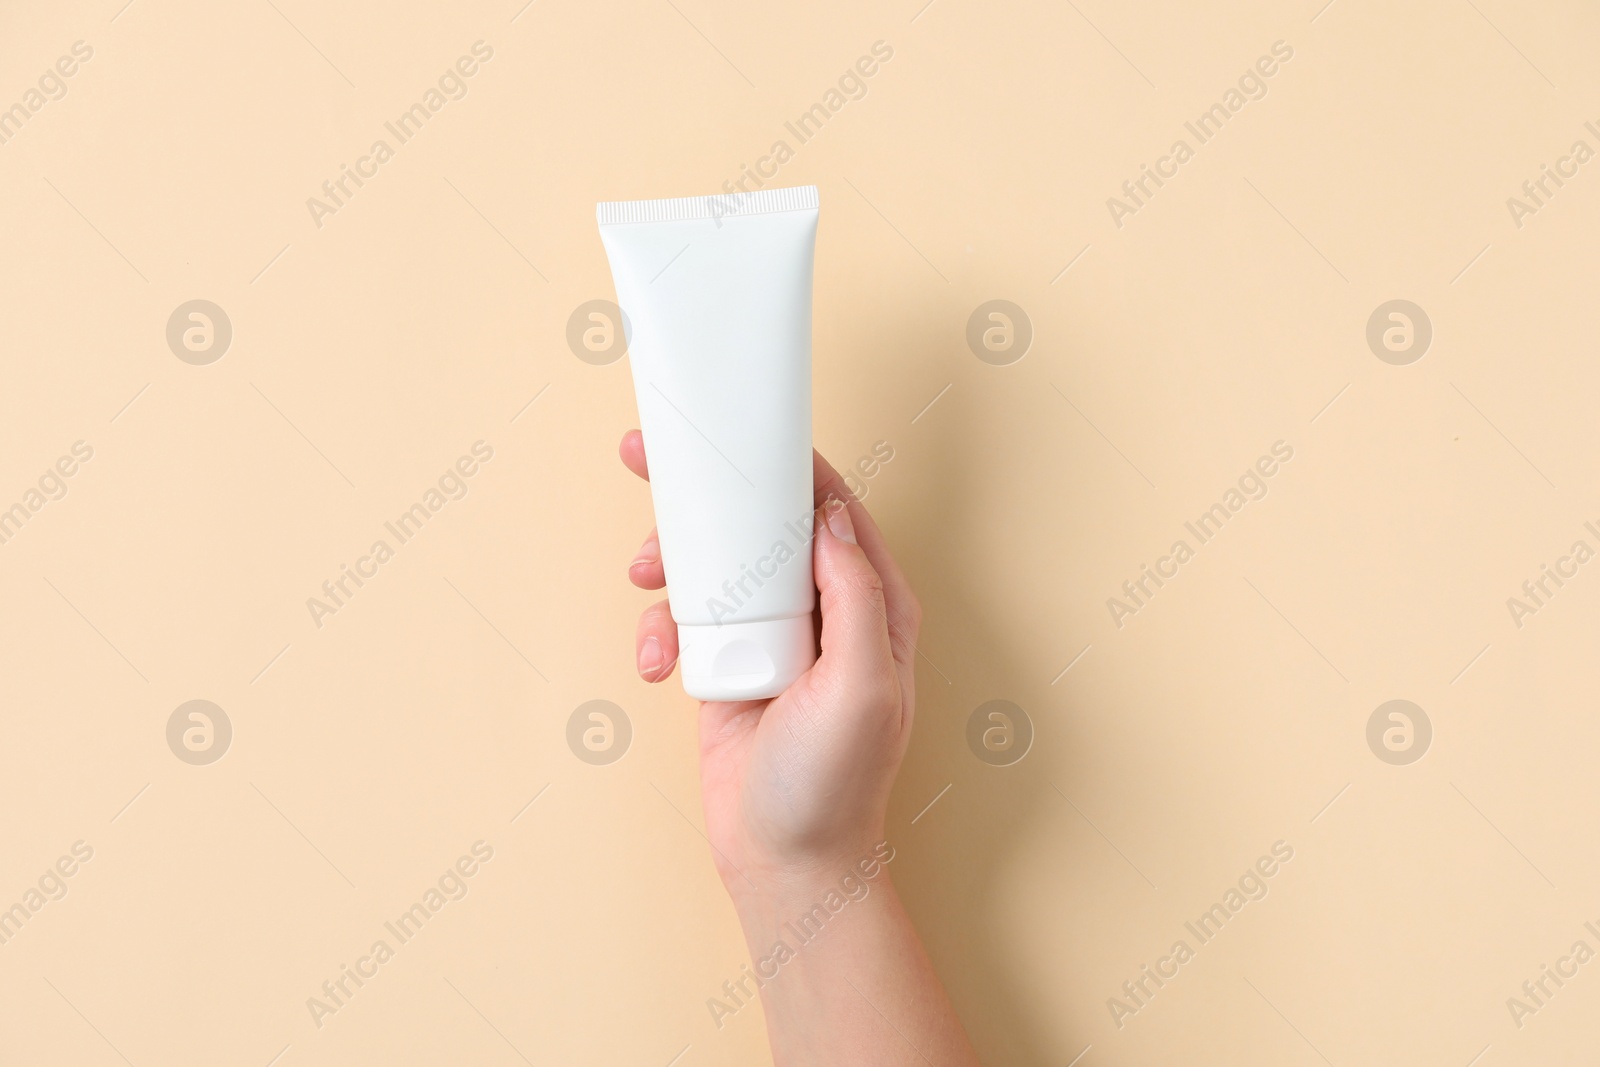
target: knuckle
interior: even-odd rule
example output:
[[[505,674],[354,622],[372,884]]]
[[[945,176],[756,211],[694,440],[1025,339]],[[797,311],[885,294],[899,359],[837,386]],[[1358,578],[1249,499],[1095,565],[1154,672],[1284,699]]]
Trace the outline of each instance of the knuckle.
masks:
[[[874,604],[881,605],[884,599],[884,585],[880,576],[874,571],[868,569],[849,576],[843,583],[848,592],[861,597]]]

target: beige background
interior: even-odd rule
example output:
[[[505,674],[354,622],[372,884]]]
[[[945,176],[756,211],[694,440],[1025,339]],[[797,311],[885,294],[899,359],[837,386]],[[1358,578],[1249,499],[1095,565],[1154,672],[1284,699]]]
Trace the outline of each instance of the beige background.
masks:
[[[80,439],[95,453],[0,551],[0,908],[18,902],[77,840],[95,853],[0,951],[0,1062],[24,1064],[742,1064],[768,1062],[759,1013],[714,1028],[705,1003],[748,957],[701,838],[690,701],[634,677],[628,561],[650,522],[648,494],[614,459],[634,411],[626,362],[589,366],[563,340],[574,307],[613,293],[593,218],[595,200],[710,193],[757,159],[879,39],[895,54],[773,181],[821,187],[815,311],[816,442],[839,465],[893,445],[867,496],[927,606],[917,731],[890,810],[896,878],[979,1048],[991,1064],[1543,1064],[1580,1062],[1600,1037],[1600,963],[1589,963],[1519,1029],[1505,1002],[1600,922],[1594,694],[1600,567],[1587,566],[1519,630],[1505,602],[1600,520],[1593,348],[1600,163],[1591,162],[1518,229],[1505,202],[1600,120],[1599,15],[1576,0],[1159,4],[908,2],[771,7],[693,0],[324,5],[302,0],[102,0],[0,8],[0,107],[15,103],[80,39],[94,55],[1,149],[0,508],[15,504]],[[1295,458],[1121,630],[1105,603],[1280,438]],[[1295,859],[1120,1030],[1106,1004],[1279,839]],[[480,439],[495,457],[320,630],[305,604]],[[494,859],[320,1029],[305,1003],[481,839]],[[494,59],[320,229],[305,204],[480,39]],[[1280,39],[1294,58],[1121,229],[1105,204]],[[964,741],[969,713],[996,697],[1025,708],[1038,737],[1013,767],[982,764]],[[565,744],[568,715],[592,698],[622,705],[635,734],[620,762],[587,766]],[[1024,307],[1036,337],[1022,360],[994,367],[966,347],[967,318],[991,298]],[[1368,315],[1396,297],[1425,309],[1435,338],[1420,362],[1392,367],[1366,346]],[[1424,708],[1435,734],[1421,761],[1392,767],[1367,748],[1368,716],[1397,697]],[[193,367],[166,346],[167,317],[197,297],[222,306],[235,332],[223,359]],[[168,717],[193,698],[223,707],[235,733],[221,761],[192,767],[167,748]]]

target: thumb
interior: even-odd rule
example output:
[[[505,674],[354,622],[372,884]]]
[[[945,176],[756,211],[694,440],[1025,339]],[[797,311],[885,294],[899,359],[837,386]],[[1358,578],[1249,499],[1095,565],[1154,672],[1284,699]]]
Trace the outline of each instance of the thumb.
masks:
[[[815,669],[820,682],[862,695],[894,681],[894,664],[889,637],[883,580],[857,542],[850,510],[858,504],[831,497],[816,512],[813,566],[822,615],[821,653]]]

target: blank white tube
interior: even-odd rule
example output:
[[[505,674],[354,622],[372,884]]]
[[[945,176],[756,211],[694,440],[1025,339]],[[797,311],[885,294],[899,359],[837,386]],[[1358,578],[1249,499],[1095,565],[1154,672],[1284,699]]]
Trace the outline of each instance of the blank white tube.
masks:
[[[815,186],[746,194],[598,204],[598,220],[623,314],[671,608],[679,632],[681,672],[686,693],[701,700],[739,700],[775,697],[812,665],[816,657],[812,561],[811,328],[812,272],[819,199]]]

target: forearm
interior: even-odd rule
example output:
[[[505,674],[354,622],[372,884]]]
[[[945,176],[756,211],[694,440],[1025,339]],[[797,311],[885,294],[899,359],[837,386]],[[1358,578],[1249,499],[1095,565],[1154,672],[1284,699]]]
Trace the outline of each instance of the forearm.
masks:
[[[757,975],[775,1062],[780,1067],[879,1067],[902,1064],[941,1067],[976,1067],[979,1062],[884,867],[866,879],[852,865],[837,872],[770,881],[764,889],[731,886]]]

